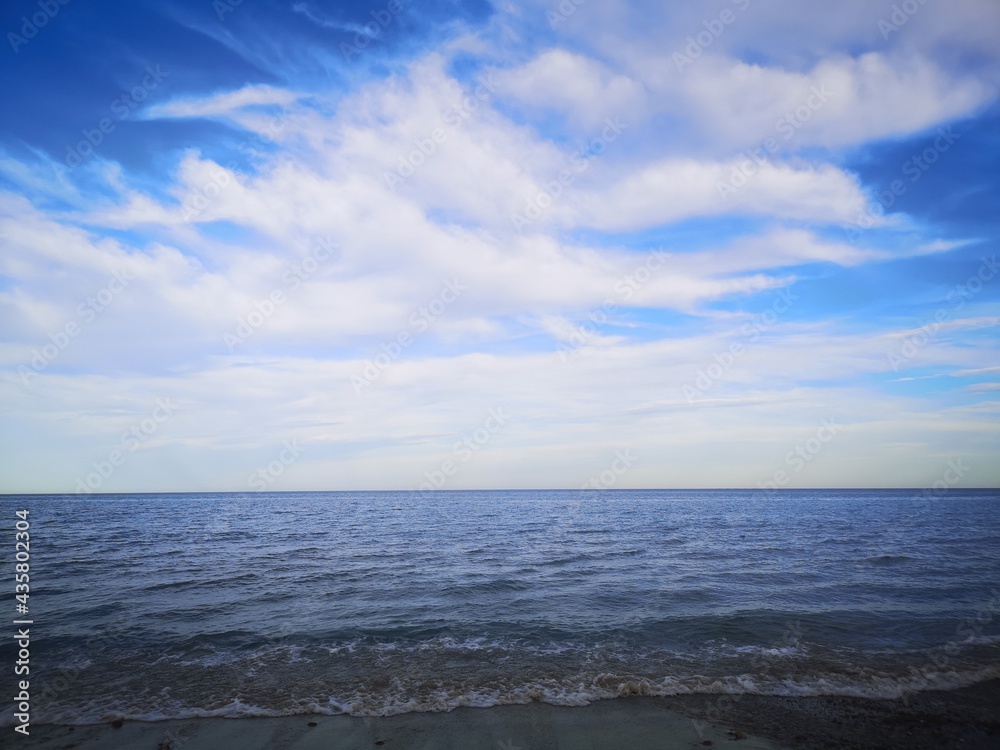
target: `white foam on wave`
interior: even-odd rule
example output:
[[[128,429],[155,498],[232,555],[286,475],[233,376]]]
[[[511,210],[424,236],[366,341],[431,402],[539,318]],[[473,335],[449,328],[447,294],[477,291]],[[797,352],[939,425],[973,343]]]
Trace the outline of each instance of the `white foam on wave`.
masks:
[[[960,641],[961,644],[966,645],[993,645],[1000,644],[1000,634],[996,635],[975,635],[964,638]]]
[[[572,652],[589,653],[600,648],[585,642],[555,641],[532,643],[524,639],[480,636],[459,637],[444,635],[417,641],[379,641],[373,642],[367,638],[359,638],[338,643],[323,644],[319,647],[328,654],[335,655],[347,653],[351,654],[362,651],[412,653],[428,652],[433,653],[494,651],[515,654],[519,653],[551,655]],[[659,652],[682,658],[685,653],[659,648]],[[615,643],[613,647],[620,649],[623,645]]]
[[[213,707],[192,707],[174,703],[152,710],[137,706],[125,706],[106,699],[92,702],[85,707],[64,707],[36,713],[33,723],[86,724],[103,723],[115,718],[146,722],[172,719],[273,717],[308,714],[347,715],[362,717],[386,716],[415,712],[447,712],[463,706],[484,708],[538,702],[562,706],[584,706],[597,701],[633,696],[712,695],[835,696],[890,699],[928,690],[955,690],[1000,677],[1000,664],[967,671],[913,671],[908,675],[890,675],[871,670],[856,670],[851,674],[834,673],[780,677],[747,674],[715,677],[699,675],[665,677],[661,679],[604,673],[569,678],[540,680],[522,684],[438,685],[431,688],[425,683],[394,679],[392,685],[374,689],[360,686],[349,694],[290,698],[284,705],[270,707],[258,705],[246,695],[221,699]],[[0,715],[0,727],[13,725],[13,709],[7,707]]]
[[[191,666],[212,667],[237,663],[242,657],[237,653],[221,651],[223,652],[214,652],[181,660],[175,662],[180,666]],[[159,662],[163,662],[169,664],[175,663],[174,657],[169,656],[163,656],[154,663],[154,667]]]
[[[746,645],[744,646],[731,646],[730,649],[734,652],[740,654],[748,654],[773,657],[785,657],[790,658],[799,657],[805,655],[805,651],[799,645],[791,645],[779,647],[771,647],[752,645]],[[720,647],[719,651],[724,651]]]

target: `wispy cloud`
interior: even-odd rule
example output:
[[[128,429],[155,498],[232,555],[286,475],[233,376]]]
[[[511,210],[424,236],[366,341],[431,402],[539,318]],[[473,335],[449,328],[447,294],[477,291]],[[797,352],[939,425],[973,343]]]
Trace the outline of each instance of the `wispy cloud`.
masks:
[[[345,22],[339,21],[322,16],[311,9],[307,3],[300,2],[291,5],[293,12],[303,16],[319,26],[326,29],[332,29],[349,33],[367,35],[369,32],[365,29],[364,25],[349,21]]]
[[[266,85],[249,85],[236,91],[224,92],[212,96],[193,97],[177,99],[145,109],[144,116],[148,119],[225,117],[248,107],[271,106],[286,106],[299,99],[298,95],[292,92]]]

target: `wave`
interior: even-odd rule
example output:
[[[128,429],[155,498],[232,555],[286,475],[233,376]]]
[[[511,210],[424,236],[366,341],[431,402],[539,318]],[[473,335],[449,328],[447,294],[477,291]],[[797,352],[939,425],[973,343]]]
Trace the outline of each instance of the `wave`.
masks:
[[[1000,677],[1000,664],[962,672],[955,671],[913,672],[908,675],[889,676],[870,670],[850,675],[833,672],[781,677],[748,674],[713,677],[697,675],[656,679],[635,675],[608,673],[536,680],[513,684],[502,681],[482,685],[396,678],[387,687],[380,684],[363,685],[341,695],[290,696],[281,705],[267,705],[251,696],[219,696],[203,705],[187,705],[179,701],[162,701],[154,707],[118,697],[91,701],[86,707],[56,706],[35,710],[34,723],[80,725],[104,723],[115,718],[149,722],[178,719],[279,717],[310,714],[382,717],[414,712],[448,712],[463,706],[483,708],[539,702],[562,706],[585,706],[597,701],[639,696],[662,697],[681,695],[839,696],[895,700],[915,693],[933,690],[955,690]],[[12,707],[0,714],[0,726],[14,725]]]
[[[523,580],[509,579],[491,579],[479,582],[470,582],[446,586],[442,590],[442,594],[446,596],[470,596],[508,592],[516,592],[529,590],[531,586]]]

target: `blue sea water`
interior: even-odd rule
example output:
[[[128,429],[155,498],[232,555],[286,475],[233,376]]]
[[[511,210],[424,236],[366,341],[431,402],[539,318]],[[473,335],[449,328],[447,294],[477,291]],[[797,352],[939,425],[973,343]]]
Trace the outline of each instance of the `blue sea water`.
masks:
[[[942,497],[901,491],[729,491],[538,491],[0,496],[6,570],[13,570],[15,510],[30,510],[33,723],[205,716],[249,716],[315,713],[374,715],[539,701],[573,706],[632,694],[745,693],[895,697],[926,689],[953,689],[1000,676],[1000,492],[952,491]],[[6,637],[0,647],[6,689],[13,689],[14,641]],[[14,578],[8,575],[10,616],[14,620]],[[13,723],[13,708],[3,706],[0,722]]]

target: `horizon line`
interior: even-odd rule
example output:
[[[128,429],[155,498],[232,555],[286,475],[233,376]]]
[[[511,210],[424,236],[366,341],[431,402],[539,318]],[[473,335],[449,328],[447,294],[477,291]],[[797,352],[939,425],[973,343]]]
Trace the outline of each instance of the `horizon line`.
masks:
[[[84,497],[128,495],[230,495],[235,494],[258,495],[302,494],[393,493],[432,494],[471,492],[683,492],[719,492],[724,491],[757,492],[771,494],[788,492],[861,491],[920,491],[941,496],[960,491],[989,491],[1000,492],[1000,487],[951,487],[939,492],[932,487],[921,486],[917,487],[818,487],[796,488],[722,487],[710,488],[684,487],[662,488],[499,488],[435,489],[431,490],[411,489],[355,489],[319,490],[183,490],[157,491],[153,490],[108,492],[0,492],[0,497],[53,496],[80,496]]]

